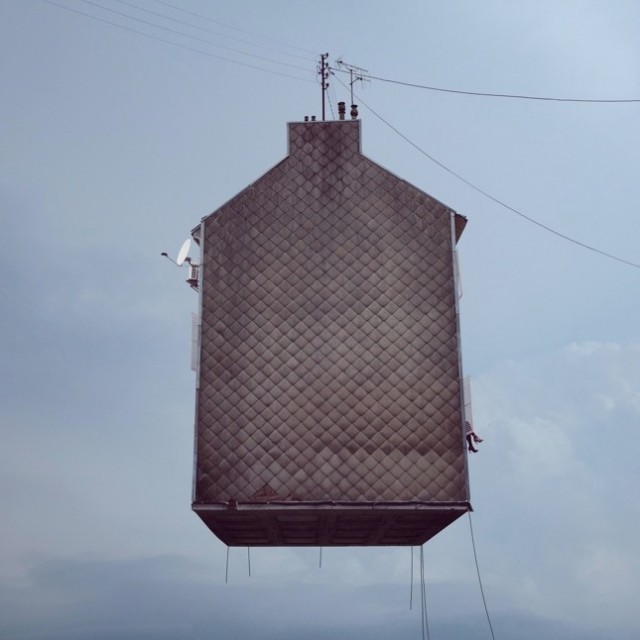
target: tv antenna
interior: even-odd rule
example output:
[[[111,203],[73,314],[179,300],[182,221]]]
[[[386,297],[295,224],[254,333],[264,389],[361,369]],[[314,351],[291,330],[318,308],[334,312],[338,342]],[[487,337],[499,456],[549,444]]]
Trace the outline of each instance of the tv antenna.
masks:
[[[186,281],[196,292],[198,288],[199,264],[195,263],[188,255],[191,248],[191,241],[188,237],[183,243],[179,249],[175,260],[170,257],[167,252],[162,252],[161,255],[165,257],[178,267],[182,267],[186,264],[189,268],[189,276]]]
[[[361,81],[359,82],[369,81],[368,74],[368,70],[356,66],[345,62],[341,59],[335,61],[339,68],[348,71],[350,75],[350,79],[349,83],[350,87],[350,92],[351,104],[354,105],[354,96],[353,87],[356,82]]]

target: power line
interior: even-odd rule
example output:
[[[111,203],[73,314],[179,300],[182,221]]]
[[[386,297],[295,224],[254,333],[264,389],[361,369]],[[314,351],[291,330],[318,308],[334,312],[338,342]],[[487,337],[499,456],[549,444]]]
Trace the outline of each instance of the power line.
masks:
[[[358,102],[366,107],[370,112],[420,153],[471,188],[497,204],[535,225],[556,236],[576,245],[632,267],[640,269],[640,263],[636,263],[607,252],[573,238],[554,229],[516,209],[477,186],[435,158],[415,143],[380,115],[357,95]],[[347,89],[347,85],[337,78],[340,83]]]
[[[58,3],[51,0],[41,0],[42,2],[114,27],[154,40],[225,62],[279,76],[286,77],[305,82],[314,83],[313,80],[274,70],[243,62],[215,54],[154,35],[87,13]]]
[[[553,102],[584,103],[640,103],[640,98],[618,99],[598,99],[555,97],[518,94],[495,93],[453,89],[408,82],[367,74],[362,77],[368,80],[377,80],[383,82],[414,88],[439,92],[480,97],[486,97]],[[331,70],[344,73],[348,73],[348,71],[332,67]]]
[[[182,12],[201,18],[205,20],[245,34],[260,38],[284,46],[311,54],[316,56],[316,52],[312,51],[308,49],[289,44],[249,31],[236,27],[195,12],[187,10],[170,3],[163,0],[154,0],[158,3]]]
[[[237,41],[237,42],[269,51],[285,56],[297,58],[311,62],[310,58],[295,54],[289,53],[276,49],[245,40],[229,35],[195,24],[174,18],[166,14],[141,7],[131,2],[124,0],[115,0],[119,3],[149,14],[183,25],[221,37]]]
[[[335,92],[331,83],[328,83],[328,88],[327,90],[330,95],[329,96],[329,100],[328,100],[331,111],[332,117],[335,121],[336,117],[334,110],[333,103],[338,101],[335,98]],[[332,98],[333,95],[333,100]]]
[[[245,52],[223,45],[218,44],[209,39],[200,38],[171,28],[162,26],[157,24],[105,6],[91,0],[80,0],[84,3],[129,19],[138,22],[172,33],[198,41],[207,44],[211,45],[242,55],[274,63],[292,68],[306,71],[306,68],[295,65],[266,58],[262,56]]]

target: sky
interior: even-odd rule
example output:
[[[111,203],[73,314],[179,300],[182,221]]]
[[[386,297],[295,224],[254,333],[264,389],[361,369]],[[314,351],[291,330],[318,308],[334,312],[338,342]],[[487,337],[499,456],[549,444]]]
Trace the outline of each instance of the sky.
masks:
[[[1,232],[0,399],[0,637],[12,640],[346,639],[421,638],[417,551],[411,608],[411,556],[408,548],[324,549],[320,568],[318,549],[252,549],[250,576],[246,549],[231,549],[225,583],[227,550],[191,511],[195,377],[189,365],[191,315],[198,301],[181,272],[159,253],[173,254],[199,221],[280,161],[286,155],[286,123],[322,113],[316,70],[319,54],[327,51],[333,69],[340,58],[380,78],[465,91],[585,99],[640,99],[640,4],[633,0],[502,0],[435,2],[311,1],[101,0],[0,0],[0,200]],[[470,461],[473,531],[490,628],[476,571],[469,518],[463,517],[424,546],[430,638],[507,639],[632,639],[640,635],[639,471],[640,433],[640,215],[640,103],[586,103],[493,98],[431,91],[372,79],[354,86],[360,110],[364,154],[469,218],[458,247],[464,293],[461,303],[463,365],[472,382],[474,422],[484,441]],[[339,100],[349,102],[348,77],[336,70],[330,78],[328,118]],[[490,199],[468,183],[563,236],[556,235]],[[606,257],[566,237],[621,259]]]

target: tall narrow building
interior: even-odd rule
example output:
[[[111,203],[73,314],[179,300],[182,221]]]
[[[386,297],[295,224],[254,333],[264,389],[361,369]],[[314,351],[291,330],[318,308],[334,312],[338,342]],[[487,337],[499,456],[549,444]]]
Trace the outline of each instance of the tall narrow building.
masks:
[[[280,163],[202,221],[192,234],[200,246],[200,326],[197,369],[196,446],[193,509],[217,537],[230,546],[339,545],[420,545],[470,509],[464,425],[454,249],[467,220],[436,200],[361,154],[360,120],[326,122],[298,122],[288,124],[289,153]]]

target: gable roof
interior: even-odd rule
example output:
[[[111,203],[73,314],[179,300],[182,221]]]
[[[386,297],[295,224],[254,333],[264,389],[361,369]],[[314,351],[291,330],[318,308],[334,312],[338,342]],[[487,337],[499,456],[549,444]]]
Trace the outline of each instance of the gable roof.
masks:
[[[346,120],[341,121],[307,122],[288,123],[288,155],[264,174],[217,209],[203,218],[205,220],[227,209],[233,209],[235,201],[244,197],[255,195],[263,186],[278,181],[290,171],[298,171],[303,179],[316,186],[324,181],[326,186],[339,187],[349,172],[344,168],[357,158],[370,164],[388,175],[387,185],[396,181],[415,193],[419,202],[429,202],[437,215],[454,215],[455,238],[457,243],[467,223],[466,218],[432,196],[362,154],[361,149],[361,120]],[[296,194],[301,198],[305,196],[304,189]],[[347,176],[347,183],[358,177]],[[352,194],[347,184],[346,197]],[[323,174],[323,178],[318,178],[319,169]]]

